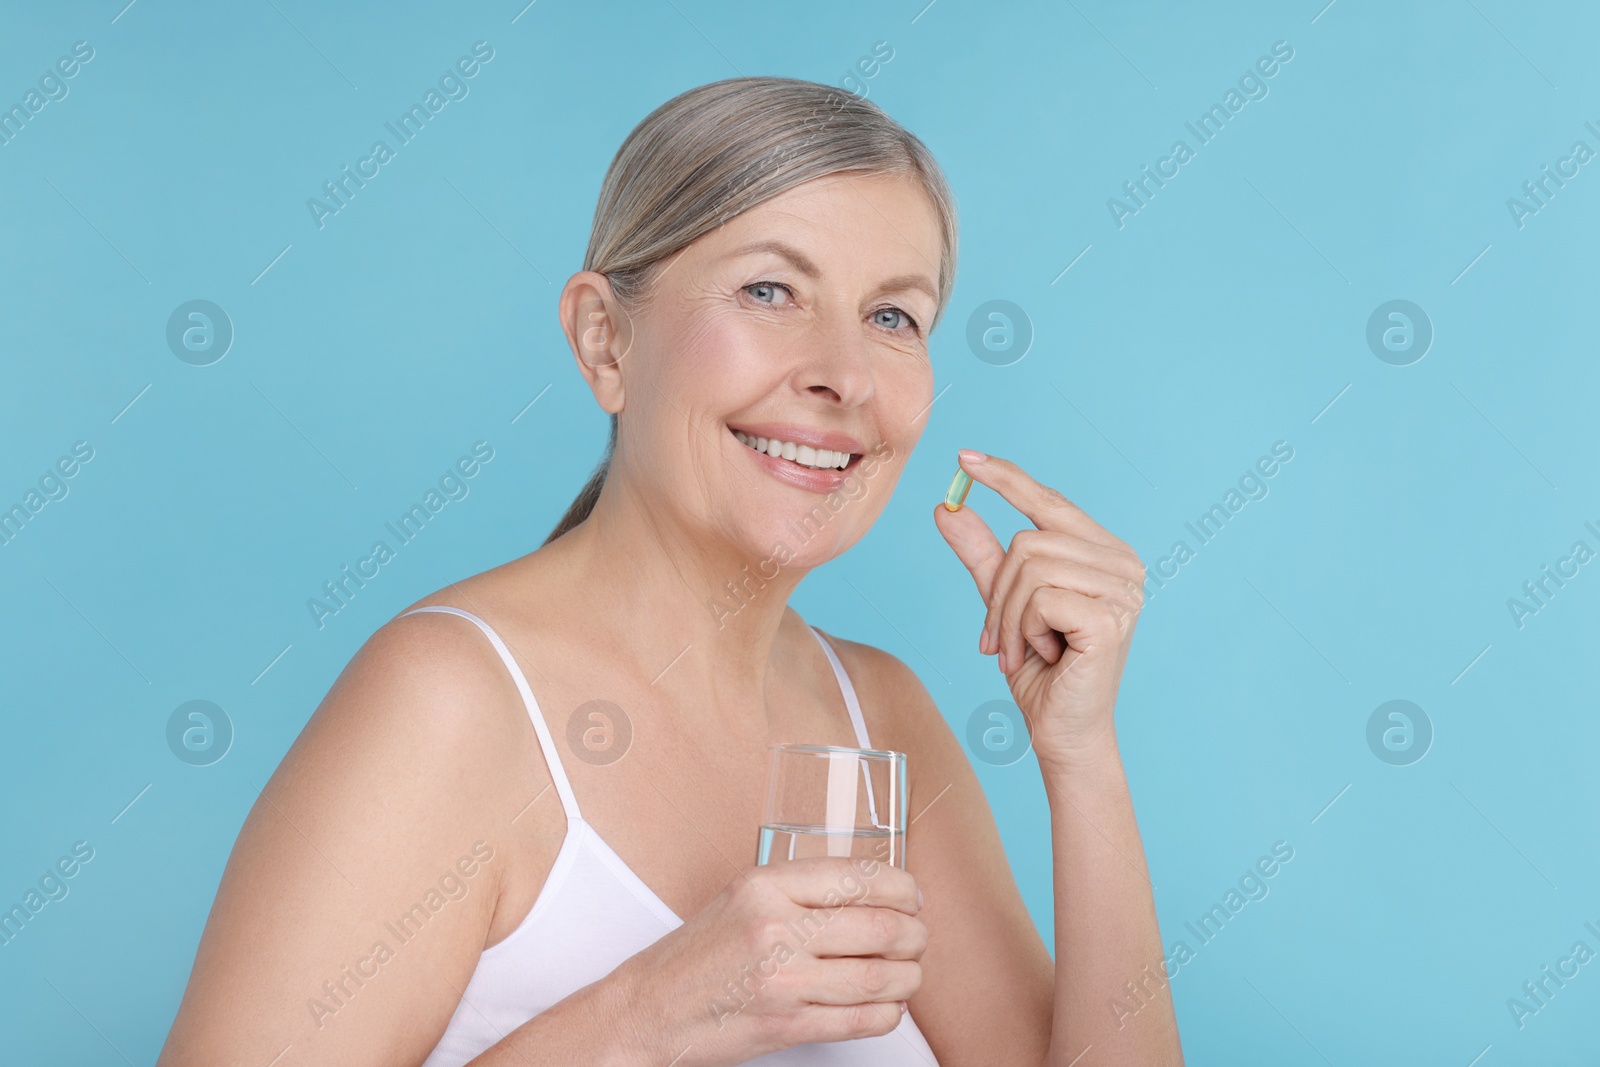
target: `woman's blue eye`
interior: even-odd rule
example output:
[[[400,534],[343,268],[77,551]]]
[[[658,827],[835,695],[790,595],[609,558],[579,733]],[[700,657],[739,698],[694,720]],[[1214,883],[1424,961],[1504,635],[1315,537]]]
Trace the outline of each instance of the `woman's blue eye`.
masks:
[[[780,290],[789,295],[792,299],[794,295],[791,288],[783,283],[761,282],[744,286],[743,290],[762,302],[767,303],[776,302],[758,295],[759,291],[770,290],[775,292]],[[878,320],[877,324],[893,331],[908,326],[914,330],[917,329],[917,322],[908,314],[897,307],[887,306],[872,313],[877,316],[889,313],[900,316],[904,322],[895,326]]]
[[[898,315],[908,324],[914,329],[917,325],[914,319],[902,310],[895,307],[886,307],[878,310],[874,315],[881,315],[886,313],[890,313]],[[884,325],[888,328],[893,329],[898,328],[881,322],[880,325]]]
[[[779,283],[767,283],[754,283],[745,287],[745,291],[750,292],[755,296],[754,290],[782,290],[792,296],[792,291],[786,286]],[[764,302],[770,302],[758,296],[756,297]]]

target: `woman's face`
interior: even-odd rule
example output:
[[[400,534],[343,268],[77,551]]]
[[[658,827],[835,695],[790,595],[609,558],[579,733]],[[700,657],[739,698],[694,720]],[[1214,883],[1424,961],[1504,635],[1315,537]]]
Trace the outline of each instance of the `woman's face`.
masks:
[[[672,510],[692,534],[726,539],[766,564],[759,569],[770,579],[782,565],[813,566],[845,550],[865,533],[884,506],[924,426],[935,390],[927,334],[936,310],[942,238],[934,204],[913,177],[855,174],[819,178],[751,209],[697,240],[657,271],[652,300],[631,323],[626,357],[615,366],[623,406],[613,477],[625,463],[631,483],[657,508]]]

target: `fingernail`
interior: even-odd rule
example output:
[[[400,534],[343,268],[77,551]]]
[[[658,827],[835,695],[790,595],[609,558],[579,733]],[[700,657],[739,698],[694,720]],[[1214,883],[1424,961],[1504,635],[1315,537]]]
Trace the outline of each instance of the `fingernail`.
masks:
[[[961,459],[969,463],[976,464],[982,463],[988,457],[983,453],[975,450],[965,449],[959,449],[958,454]]]
[[[908,1011],[908,1005],[906,1001],[901,1002],[902,1015],[905,1015]]]
[[[1005,651],[1002,650],[998,653],[997,660],[998,669],[1002,674],[1007,673],[1007,657]]]
[[[987,655],[989,651],[990,629],[986,624],[980,635],[979,649],[981,654]]]
[[[924,904],[924,894],[919,886],[917,893],[918,910],[920,911]]]

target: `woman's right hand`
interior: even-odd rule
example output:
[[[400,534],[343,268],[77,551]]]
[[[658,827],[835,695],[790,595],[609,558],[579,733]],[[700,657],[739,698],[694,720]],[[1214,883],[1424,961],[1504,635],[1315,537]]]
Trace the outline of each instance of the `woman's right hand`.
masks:
[[[742,871],[705,907],[684,924],[623,963],[613,974],[625,987],[629,1026],[642,1053],[675,1067],[724,1067],[800,1043],[835,1041],[887,1034],[900,1024],[904,1003],[922,984],[920,958],[928,943],[914,878],[905,871],[870,858],[816,857],[758,866]]]

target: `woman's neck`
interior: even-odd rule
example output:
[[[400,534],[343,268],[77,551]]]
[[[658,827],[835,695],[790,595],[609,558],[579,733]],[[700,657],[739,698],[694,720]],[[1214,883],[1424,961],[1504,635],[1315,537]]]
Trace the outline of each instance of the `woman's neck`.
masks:
[[[583,619],[614,646],[609,653],[655,684],[677,674],[670,689],[709,694],[714,704],[727,708],[746,707],[767,692],[787,628],[801,622],[788,607],[788,598],[808,570],[749,555],[726,543],[688,536],[684,530],[652,520],[646,512],[604,492],[588,519],[534,555],[561,593],[565,618]]]

